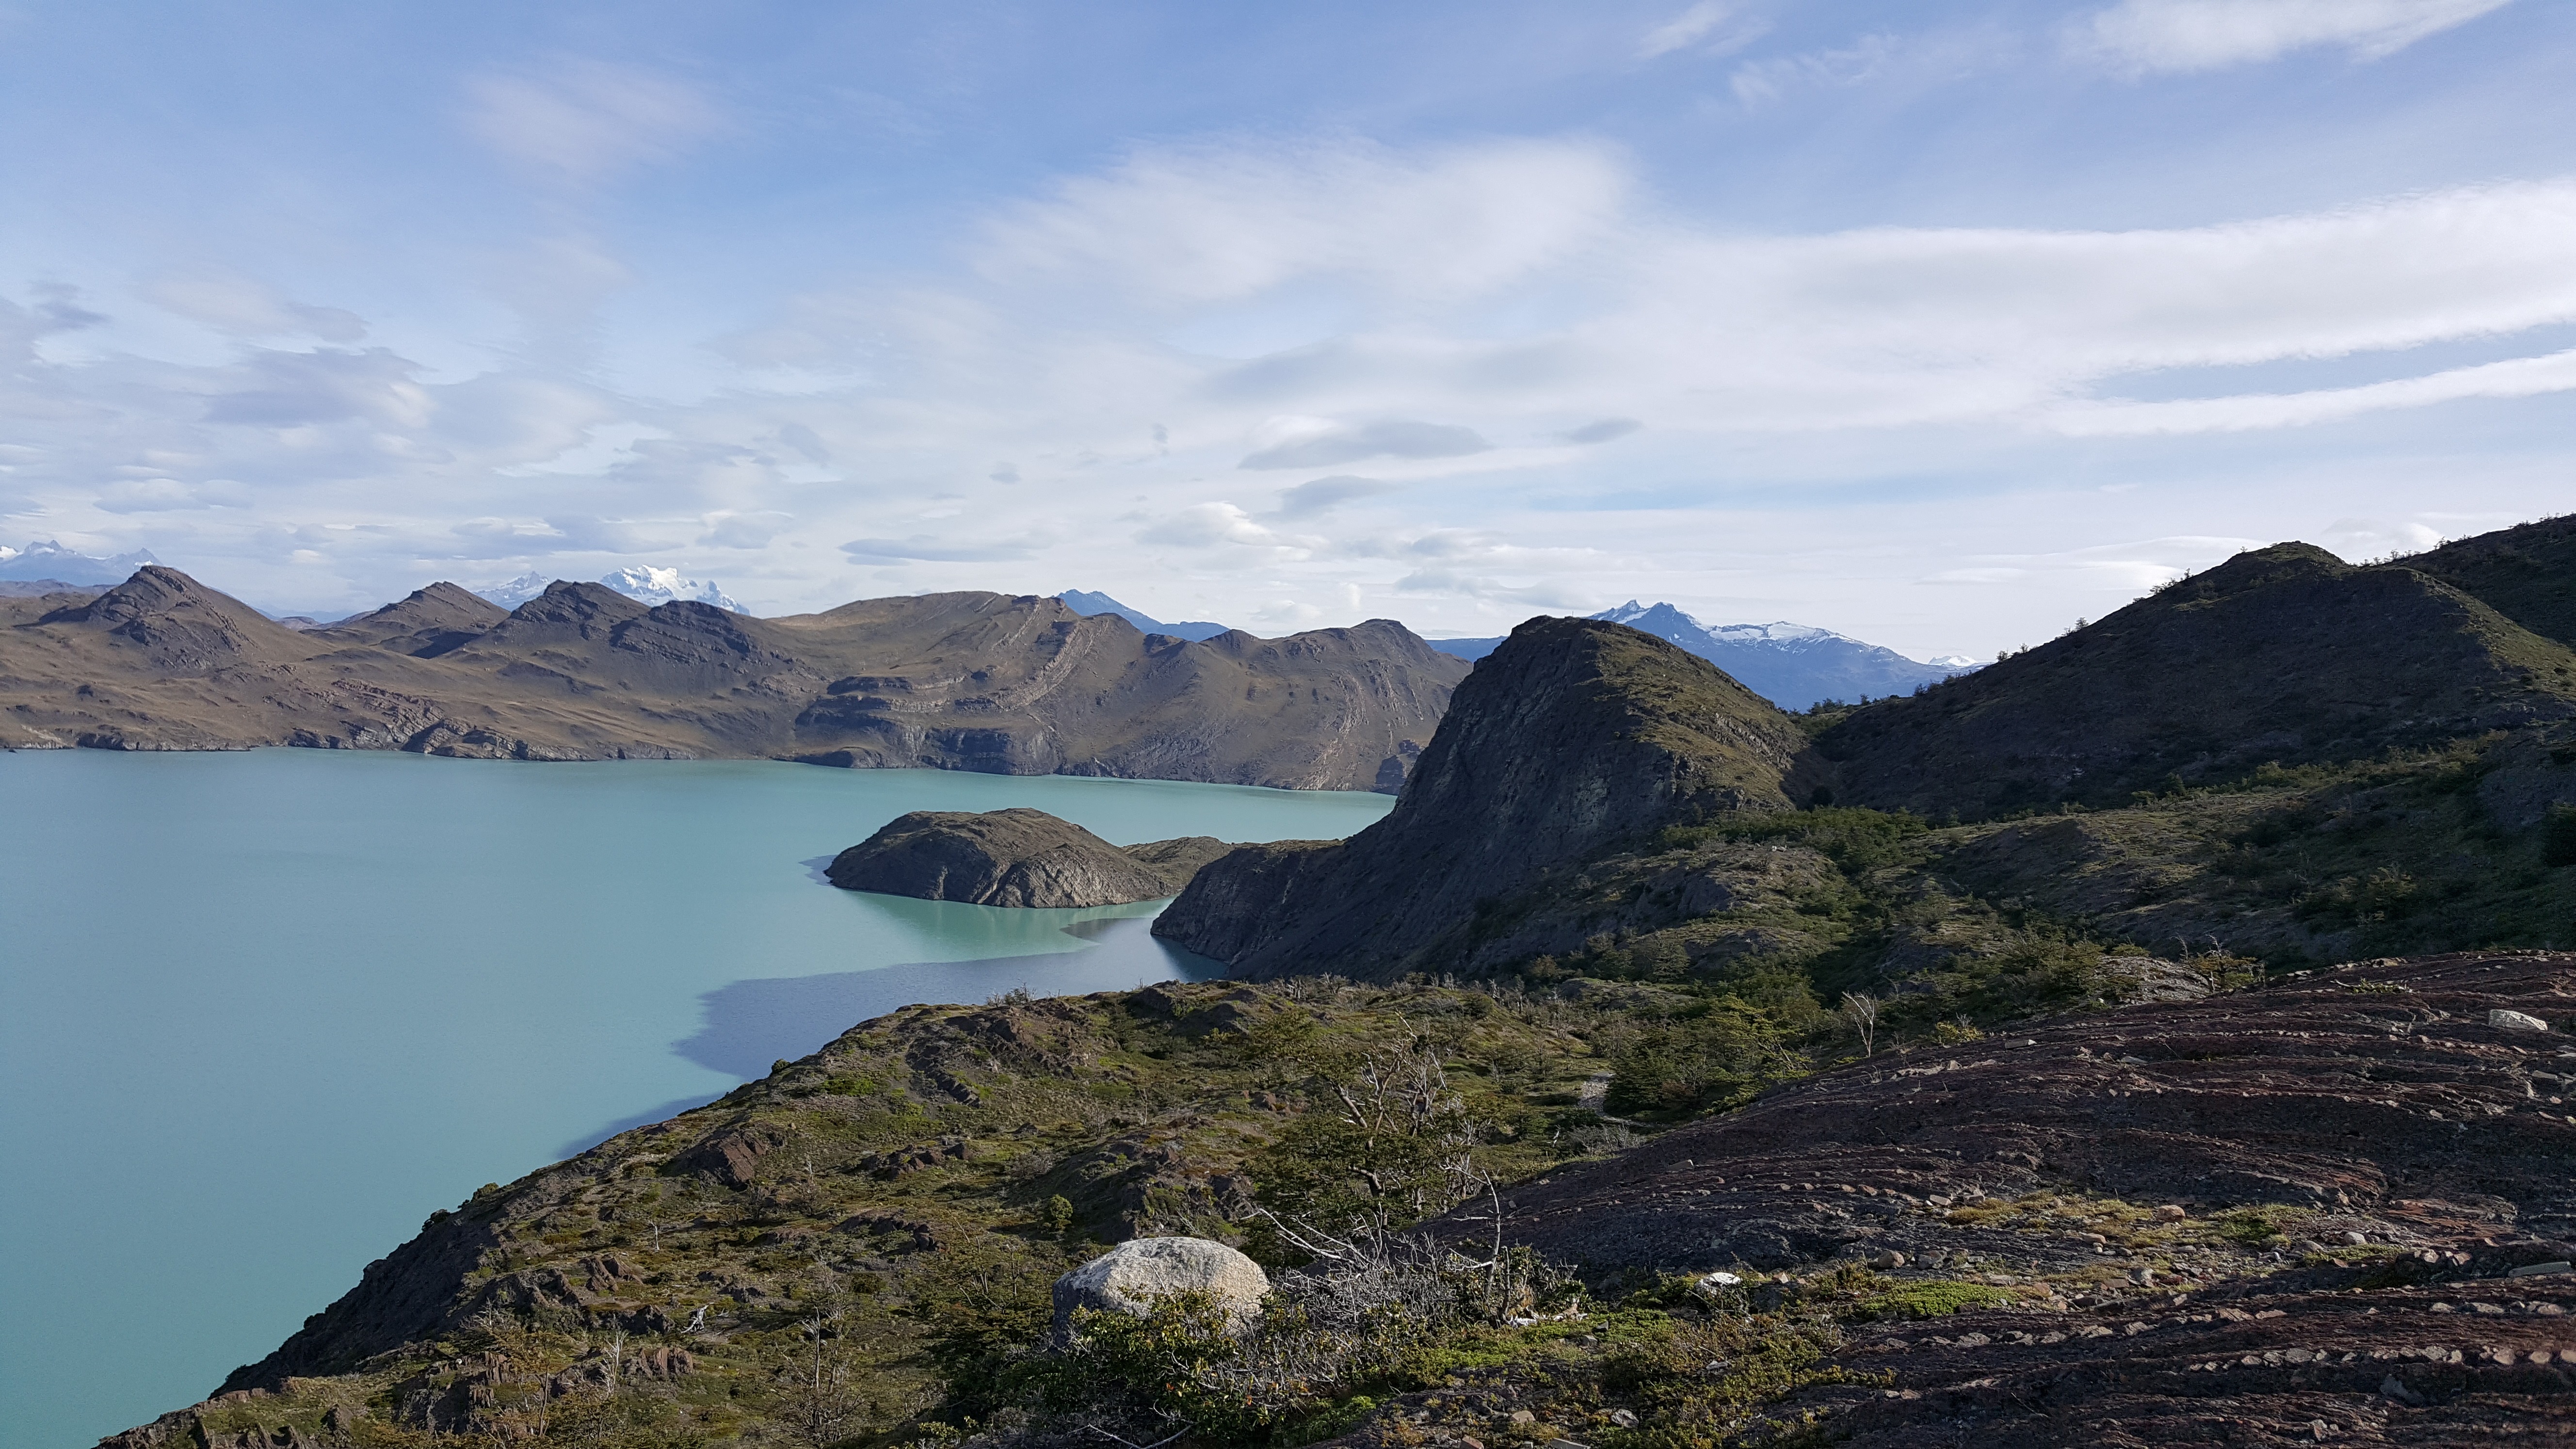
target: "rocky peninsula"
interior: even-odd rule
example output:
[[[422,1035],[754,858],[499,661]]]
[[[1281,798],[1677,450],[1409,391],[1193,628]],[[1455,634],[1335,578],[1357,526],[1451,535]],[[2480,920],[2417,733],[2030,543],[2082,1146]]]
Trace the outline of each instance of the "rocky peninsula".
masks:
[[[1118,848],[1072,822],[1032,808],[1011,808],[988,812],[915,811],[897,818],[860,843],[838,853],[825,873],[841,889],[1006,907],[1049,908],[1113,906],[1176,895],[1204,865],[1236,847],[1210,837],[1189,837]]]

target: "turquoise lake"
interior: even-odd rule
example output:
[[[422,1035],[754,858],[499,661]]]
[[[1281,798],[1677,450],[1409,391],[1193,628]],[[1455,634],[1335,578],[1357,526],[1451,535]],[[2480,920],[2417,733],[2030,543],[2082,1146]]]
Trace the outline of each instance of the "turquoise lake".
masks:
[[[913,1002],[979,1001],[1012,988],[1075,994],[1216,971],[1147,934],[1159,903],[1091,911],[1012,911],[839,892],[820,880],[821,863],[903,811],[1037,806],[1120,843],[1201,834],[1239,841],[1345,837],[1384,815],[1390,797],[1137,781],[834,769],[759,762],[508,763],[270,749],[242,754],[113,755],[85,750],[0,756],[0,1442],[76,1446],[198,1399],[235,1366],[261,1357],[438,1209],[632,1126],[709,1099],[865,1019]]]

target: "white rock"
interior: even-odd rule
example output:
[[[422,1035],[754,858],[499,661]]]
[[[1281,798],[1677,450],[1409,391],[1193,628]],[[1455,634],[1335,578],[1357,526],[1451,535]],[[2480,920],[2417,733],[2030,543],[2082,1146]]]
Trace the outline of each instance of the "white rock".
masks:
[[[2542,1019],[2520,1012],[2503,1009],[2492,1009],[2488,1014],[2487,1023],[2492,1029],[2545,1032],[2549,1030],[2548,1023]]]
[[[1261,1267],[1241,1252],[1211,1240],[1176,1236],[1139,1238],[1128,1241],[1059,1278],[1053,1286],[1054,1324],[1059,1338],[1068,1332],[1076,1309],[1117,1312],[1144,1318],[1156,1300],[1191,1291],[1206,1293],[1237,1328],[1251,1322],[1271,1286]]]

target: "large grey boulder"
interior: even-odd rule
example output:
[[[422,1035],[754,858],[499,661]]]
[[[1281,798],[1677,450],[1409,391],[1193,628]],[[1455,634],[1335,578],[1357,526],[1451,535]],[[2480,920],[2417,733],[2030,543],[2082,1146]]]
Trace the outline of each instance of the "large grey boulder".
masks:
[[[1073,1314],[1080,1308],[1146,1317],[1154,1300],[1193,1291],[1206,1293],[1237,1328],[1251,1322],[1271,1286],[1262,1268],[1246,1255],[1221,1243],[1194,1237],[1167,1236],[1132,1239],[1059,1278],[1053,1286],[1054,1324],[1059,1341],[1069,1333]]]

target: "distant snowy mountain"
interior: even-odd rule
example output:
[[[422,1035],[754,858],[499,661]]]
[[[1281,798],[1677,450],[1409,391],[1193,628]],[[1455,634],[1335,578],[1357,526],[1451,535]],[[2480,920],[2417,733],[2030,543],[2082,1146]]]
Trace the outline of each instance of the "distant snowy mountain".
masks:
[[[53,540],[38,540],[21,549],[0,545],[0,580],[46,580],[85,585],[114,585],[124,582],[140,566],[158,562],[147,549],[112,557],[89,556],[67,548]]]
[[[682,601],[705,603],[737,613],[750,612],[713,582],[704,582],[684,577],[677,569],[631,566],[603,577],[599,582],[629,597],[650,605]]]
[[[677,569],[642,566],[621,569],[600,579],[598,583],[651,606],[676,601],[702,602],[746,615],[749,611],[714,583],[685,578]],[[547,575],[531,571],[505,583],[473,590],[477,595],[504,608],[513,609],[542,594],[552,581]]]
[[[505,583],[474,589],[474,593],[492,603],[506,609],[513,609],[542,594],[551,581],[547,575],[532,571]]]
[[[1711,661],[1745,686],[1785,709],[1804,710],[1824,700],[1854,701],[1903,693],[1979,667],[1972,661],[1953,655],[1927,663],[1827,630],[1785,622],[1709,626],[1669,604],[1643,605],[1634,600],[1591,617],[1631,625]],[[1432,647],[1462,658],[1479,659],[1502,641],[1496,638],[1429,640]]]
[[[1193,641],[1204,640],[1228,632],[1231,626],[1204,621],[1164,622],[1122,604],[1104,593],[1069,590],[1057,596],[1078,614],[1085,616],[1113,613],[1122,616],[1144,633],[1165,635]]]

